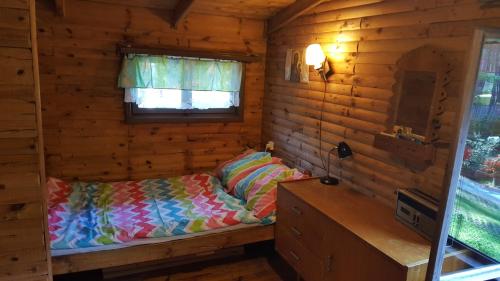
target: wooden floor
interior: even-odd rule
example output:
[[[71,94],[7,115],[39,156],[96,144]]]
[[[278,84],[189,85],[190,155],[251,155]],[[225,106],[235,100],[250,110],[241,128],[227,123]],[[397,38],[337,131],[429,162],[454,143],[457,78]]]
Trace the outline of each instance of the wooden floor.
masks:
[[[283,281],[271,267],[266,258],[262,257],[257,258],[211,266],[197,270],[186,272],[182,272],[159,276],[157,277],[146,277],[140,281]]]
[[[165,266],[162,262],[138,264],[134,266],[120,267],[111,269],[90,271],[60,275],[54,276],[54,281],[170,281],[284,281],[297,280],[297,276],[295,272],[284,260],[280,258],[274,250],[274,245],[271,240],[265,242],[257,243],[240,248],[228,249],[212,256],[202,257],[197,261],[193,260],[189,261],[178,260],[177,262],[171,261]]]
[[[235,261],[225,261],[222,263],[199,265],[201,264],[185,265],[179,270],[169,270],[162,272],[153,272],[108,279],[103,278],[99,271],[85,272],[74,274],[55,276],[54,281],[87,281],[89,280],[98,281],[189,281],[280,281],[297,280],[292,272],[280,270],[282,277],[280,277],[270,264],[268,258],[264,257],[256,257],[247,259],[238,259]],[[278,268],[283,265],[278,265],[274,262],[274,267],[278,266]]]

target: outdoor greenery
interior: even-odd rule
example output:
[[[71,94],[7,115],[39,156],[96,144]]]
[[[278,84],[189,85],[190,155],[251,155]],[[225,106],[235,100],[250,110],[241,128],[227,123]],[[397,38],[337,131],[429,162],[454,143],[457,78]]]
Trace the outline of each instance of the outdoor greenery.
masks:
[[[496,207],[489,205],[483,203],[472,195],[459,190],[457,197],[455,210],[450,231],[450,235],[456,239],[494,259],[500,261],[500,229],[500,221],[498,205]]]
[[[500,118],[499,114],[500,110],[500,71],[492,72],[492,70],[500,67],[496,65],[497,52],[500,48],[494,47],[492,48],[486,48],[483,50],[486,55],[491,57],[483,58],[481,66],[484,70],[479,72],[477,84],[475,91],[471,114],[471,118],[468,137],[466,143],[462,173],[464,176],[493,187],[497,185],[495,181],[498,176],[497,168],[500,164]]]
[[[483,137],[479,135],[475,135],[468,138],[466,142],[466,153],[463,164],[463,174],[471,178],[481,181],[485,179],[476,173],[478,172],[484,175],[491,174],[491,180],[493,180],[495,171],[495,163],[493,162],[500,153],[500,137]]]
[[[471,119],[461,174],[468,179],[462,179],[458,187],[450,232],[452,237],[472,248],[500,262],[500,189],[499,185],[500,151],[500,64],[498,58],[500,58],[500,44],[496,43],[484,44],[471,113]]]

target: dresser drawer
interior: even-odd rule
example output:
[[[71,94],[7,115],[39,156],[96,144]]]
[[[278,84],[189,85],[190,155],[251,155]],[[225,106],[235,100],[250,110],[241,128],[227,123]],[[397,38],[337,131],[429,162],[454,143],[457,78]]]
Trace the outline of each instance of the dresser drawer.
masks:
[[[323,279],[324,265],[320,259],[301,244],[296,242],[289,232],[280,227],[276,227],[275,240],[276,249],[281,256],[307,281],[319,281]]]
[[[329,223],[323,215],[299,199],[284,190],[278,191],[278,199],[277,228],[280,228],[284,232],[288,232],[295,242],[300,243],[305,246],[314,254],[319,257],[324,256],[324,251],[327,226]]]
[[[424,280],[420,273],[424,272],[431,247],[427,241],[395,220],[393,209],[340,183],[338,187],[322,185],[319,179],[310,179],[297,181],[283,182],[279,184],[277,198],[277,219],[275,229],[275,243],[277,252],[307,281],[357,281],[376,280],[391,281]]]

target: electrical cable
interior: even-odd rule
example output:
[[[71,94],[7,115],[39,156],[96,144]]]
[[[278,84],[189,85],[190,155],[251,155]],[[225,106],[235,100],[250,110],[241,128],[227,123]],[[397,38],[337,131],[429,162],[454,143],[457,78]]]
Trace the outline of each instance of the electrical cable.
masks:
[[[320,112],[319,131],[319,156],[324,170],[326,170],[326,166],[322,155],[322,140],[323,122],[324,108],[326,100],[327,86],[327,79],[323,79],[324,83],[324,87],[322,103]]]

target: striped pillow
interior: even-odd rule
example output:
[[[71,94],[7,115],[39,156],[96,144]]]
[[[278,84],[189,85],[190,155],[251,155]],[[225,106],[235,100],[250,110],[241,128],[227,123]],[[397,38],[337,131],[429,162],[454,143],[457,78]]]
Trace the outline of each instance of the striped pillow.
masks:
[[[251,154],[256,153],[256,151],[252,149],[249,149],[244,152],[231,159],[224,162],[218,165],[214,171],[215,175],[220,179],[222,179],[222,170],[227,166]]]
[[[225,186],[227,191],[231,193],[237,183],[243,178],[250,173],[257,169],[270,164],[276,163],[280,163],[280,159],[271,157],[270,153],[262,152],[255,152],[244,156],[244,157],[224,166],[221,170],[221,183]]]
[[[304,177],[304,175],[295,169],[291,169],[284,165],[280,164],[272,164],[256,169],[238,182],[234,189],[234,194],[237,198],[247,201],[246,206],[247,210],[251,210],[257,218],[261,219],[273,216],[275,215],[277,186],[278,182],[286,180],[299,179]]]

